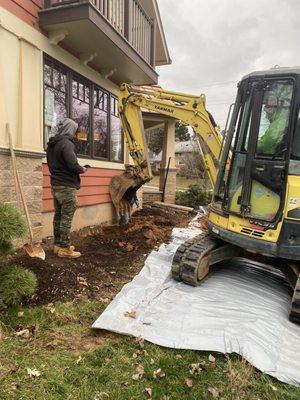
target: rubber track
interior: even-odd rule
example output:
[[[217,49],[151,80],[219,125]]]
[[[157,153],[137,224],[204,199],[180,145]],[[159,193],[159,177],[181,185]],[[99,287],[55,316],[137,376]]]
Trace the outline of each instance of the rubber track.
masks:
[[[290,321],[294,322],[295,323],[300,324],[300,276],[299,274],[298,279],[296,285],[294,289],[294,292],[291,304],[291,311],[289,317]]]
[[[203,256],[213,249],[218,246],[217,240],[213,238],[209,233],[205,233],[197,236],[192,239],[188,240],[179,246],[174,256],[172,266],[172,275],[174,279],[178,281],[182,281],[187,284],[194,286],[200,285],[200,281],[198,281],[197,276],[199,262]]]

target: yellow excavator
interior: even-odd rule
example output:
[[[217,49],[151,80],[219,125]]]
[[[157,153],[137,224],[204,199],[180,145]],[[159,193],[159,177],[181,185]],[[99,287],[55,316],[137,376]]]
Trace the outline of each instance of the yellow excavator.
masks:
[[[205,232],[194,238],[183,243],[173,257],[172,272],[174,279],[196,286],[208,275],[211,266],[224,260],[235,258],[246,258],[267,266],[276,267],[284,273],[293,291],[289,319],[300,324],[300,109],[300,68],[276,68],[265,71],[255,72],[242,78],[238,85],[238,89],[227,132],[223,136],[218,129],[213,118],[206,109],[205,95],[196,96],[167,91],[157,87],[122,85],[119,94],[119,113],[128,147],[135,166],[133,172],[112,179],[110,188],[111,196],[117,210],[126,207],[130,208],[130,201],[135,191],[144,183],[151,179],[151,172],[141,113],[143,109],[160,113],[179,120],[184,124],[191,126],[198,135],[206,168],[214,189],[213,200],[208,209]]]

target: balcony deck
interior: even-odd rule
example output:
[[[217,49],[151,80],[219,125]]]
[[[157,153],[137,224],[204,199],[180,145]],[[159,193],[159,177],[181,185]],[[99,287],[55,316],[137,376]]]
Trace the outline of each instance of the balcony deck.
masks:
[[[61,40],[66,44],[79,53],[81,58],[87,62],[92,60],[103,72],[104,76],[113,74],[113,79],[118,83],[125,81],[137,84],[157,84],[157,74],[155,70],[155,48],[156,22],[145,13],[138,0],[46,0],[44,9],[39,12],[39,25],[48,32],[50,40]]]

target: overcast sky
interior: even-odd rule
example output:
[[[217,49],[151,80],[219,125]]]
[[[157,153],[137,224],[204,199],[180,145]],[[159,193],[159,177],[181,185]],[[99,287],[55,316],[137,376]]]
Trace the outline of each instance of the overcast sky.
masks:
[[[291,66],[300,65],[300,0],[167,0],[158,0],[162,20],[172,62],[170,66],[159,67],[157,71],[160,75],[159,84],[167,89],[196,94],[205,93],[207,97],[207,108],[213,115],[220,126],[224,128],[229,105],[234,101],[236,90],[236,84],[243,75],[258,69],[268,69],[276,65],[283,66]]]

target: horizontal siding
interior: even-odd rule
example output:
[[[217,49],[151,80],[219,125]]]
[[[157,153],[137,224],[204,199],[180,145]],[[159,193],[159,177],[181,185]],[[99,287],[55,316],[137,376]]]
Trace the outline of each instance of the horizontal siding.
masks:
[[[109,184],[112,177],[116,175],[120,175],[123,171],[121,170],[98,168],[89,168],[87,172],[81,176],[81,187],[78,193],[78,207],[101,204],[110,202],[111,200],[109,193]],[[51,193],[50,174],[47,164],[43,164],[43,212],[49,212],[55,210]]]
[[[22,20],[35,28],[39,30],[38,19],[38,12],[43,8],[44,4],[44,0],[0,0],[0,6],[6,9],[13,14]]]

